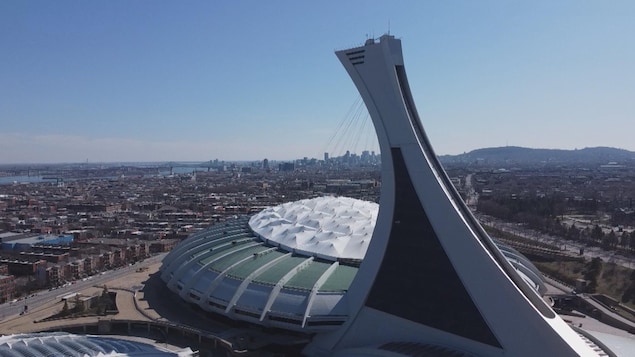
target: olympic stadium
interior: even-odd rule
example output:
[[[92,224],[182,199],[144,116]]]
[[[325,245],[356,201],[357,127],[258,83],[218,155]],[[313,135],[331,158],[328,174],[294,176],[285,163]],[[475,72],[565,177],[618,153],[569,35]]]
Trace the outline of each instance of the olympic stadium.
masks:
[[[298,331],[315,332],[337,328],[349,318],[344,306],[347,292],[365,255],[373,233],[379,205],[375,203],[344,197],[331,197],[327,196],[287,203],[266,209],[250,217],[243,217],[216,225],[190,236],[165,257],[161,269],[161,276],[169,288],[187,302],[196,304],[204,310],[259,325]],[[546,290],[538,270],[521,254],[510,247],[497,243],[498,247],[528,285],[542,295]]]

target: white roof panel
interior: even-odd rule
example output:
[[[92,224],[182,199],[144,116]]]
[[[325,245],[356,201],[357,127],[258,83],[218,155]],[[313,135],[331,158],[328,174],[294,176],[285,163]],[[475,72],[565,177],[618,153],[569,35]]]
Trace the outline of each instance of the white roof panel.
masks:
[[[340,258],[349,259],[363,259],[372,235],[378,211],[378,204],[371,202],[350,198],[326,196],[286,203],[278,206],[268,208],[253,216],[249,222],[251,229],[263,239],[289,250],[317,256],[325,259],[336,260]]]

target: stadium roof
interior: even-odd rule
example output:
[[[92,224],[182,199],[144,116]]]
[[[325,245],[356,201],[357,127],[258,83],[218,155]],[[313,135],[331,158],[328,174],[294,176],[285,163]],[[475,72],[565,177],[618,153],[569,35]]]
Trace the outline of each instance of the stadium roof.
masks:
[[[83,335],[77,335],[61,332],[49,332],[47,333],[19,334],[0,336],[0,356],[13,357],[66,356],[88,357],[95,356],[118,356],[122,357],[131,356],[157,357],[164,356],[187,357],[197,355],[188,348],[175,352],[157,346],[129,340],[110,337]]]
[[[374,203],[343,197],[322,197],[287,203],[266,209],[250,218],[243,217],[218,224],[192,235],[178,245],[164,258],[160,277],[167,283],[167,287],[185,300],[198,305],[204,310],[266,326],[282,327],[286,329],[320,331],[337,327],[348,318],[341,303],[359,270],[359,265],[363,259],[372,236],[379,207]],[[539,272],[518,252],[497,243],[503,253],[530,286],[540,293],[545,291]]]
[[[371,202],[344,197],[337,197],[328,196],[286,203],[278,206],[268,208],[253,216],[249,222],[250,228],[264,240],[287,250],[310,255],[334,261],[340,258],[347,259],[363,259],[371,239],[378,211],[378,204]]]

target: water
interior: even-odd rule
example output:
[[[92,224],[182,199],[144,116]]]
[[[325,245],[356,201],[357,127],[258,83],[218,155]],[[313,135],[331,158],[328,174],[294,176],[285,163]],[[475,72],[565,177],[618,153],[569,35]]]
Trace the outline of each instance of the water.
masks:
[[[0,177],[0,185],[12,184],[16,183],[20,184],[29,183],[55,182],[55,179],[46,179],[42,176],[33,176],[21,175],[19,176],[4,176]],[[158,176],[168,176],[172,174],[176,175],[187,174],[191,174],[196,171],[206,171],[206,168],[196,167],[190,167],[185,166],[181,167],[174,167],[172,173],[168,170],[159,172]],[[118,177],[112,176],[104,176],[98,178],[102,179],[115,179]],[[77,178],[64,178],[64,181],[70,181],[77,180]]]
[[[203,171],[203,172],[207,170],[206,168],[196,167],[174,167],[171,173],[169,170],[161,171],[159,172],[159,176],[168,176],[172,174],[176,175],[183,174],[189,174],[193,173],[197,171]]]
[[[53,181],[49,179],[45,179],[41,176],[3,176],[5,177],[0,177],[0,185],[18,183],[31,183],[48,182]]]

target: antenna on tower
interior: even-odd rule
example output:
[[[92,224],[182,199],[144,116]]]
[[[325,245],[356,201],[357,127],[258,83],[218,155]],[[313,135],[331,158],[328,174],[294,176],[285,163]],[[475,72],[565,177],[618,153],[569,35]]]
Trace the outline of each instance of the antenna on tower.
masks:
[[[388,30],[387,34],[390,35],[390,20],[388,20]]]

